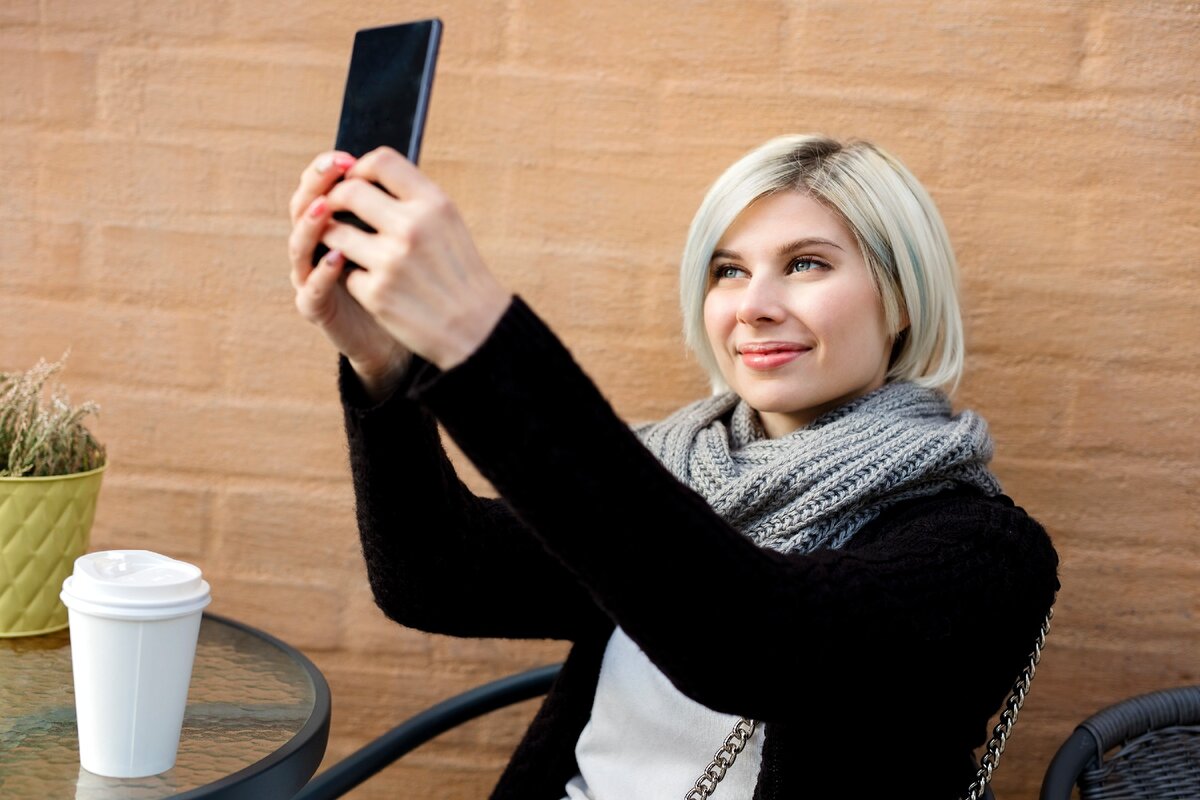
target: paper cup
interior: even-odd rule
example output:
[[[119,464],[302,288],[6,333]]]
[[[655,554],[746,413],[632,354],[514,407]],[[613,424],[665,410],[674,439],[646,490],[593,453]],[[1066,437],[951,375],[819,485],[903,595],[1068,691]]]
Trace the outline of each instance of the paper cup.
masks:
[[[86,554],[75,561],[74,573],[64,581],[61,599],[68,608],[81,767],[90,772],[107,777],[141,777],[162,773],[174,766],[203,608],[210,602],[210,589],[196,566],[147,551],[125,550]]]

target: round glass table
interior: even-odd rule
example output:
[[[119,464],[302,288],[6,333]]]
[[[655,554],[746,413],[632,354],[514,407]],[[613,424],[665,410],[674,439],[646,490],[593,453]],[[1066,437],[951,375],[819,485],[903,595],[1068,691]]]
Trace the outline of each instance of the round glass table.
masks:
[[[313,776],[325,752],[330,718],[330,694],[324,677],[304,655],[266,633],[226,618],[205,613],[202,623],[176,764],[168,772],[146,778],[118,779],[95,776],[79,766],[69,634],[65,631],[32,637],[0,639],[0,796],[6,800],[60,798],[83,800],[139,800],[213,798],[290,798]]]

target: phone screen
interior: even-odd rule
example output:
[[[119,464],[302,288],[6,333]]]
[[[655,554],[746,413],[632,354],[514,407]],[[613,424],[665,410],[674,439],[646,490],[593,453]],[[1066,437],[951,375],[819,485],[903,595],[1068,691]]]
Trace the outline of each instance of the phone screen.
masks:
[[[335,145],[335,149],[360,157],[378,147],[386,145],[395,148],[414,163],[418,161],[442,29],[440,19],[429,19],[397,25],[361,30],[356,33]],[[349,212],[338,212],[333,217],[373,234],[373,229]],[[316,264],[329,250],[320,243],[314,250],[312,264]],[[358,268],[352,261],[347,261],[345,269]]]
[[[389,145],[417,163],[442,26],[440,20],[432,19],[398,25],[362,30],[356,33],[335,148],[359,157],[379,146]]]

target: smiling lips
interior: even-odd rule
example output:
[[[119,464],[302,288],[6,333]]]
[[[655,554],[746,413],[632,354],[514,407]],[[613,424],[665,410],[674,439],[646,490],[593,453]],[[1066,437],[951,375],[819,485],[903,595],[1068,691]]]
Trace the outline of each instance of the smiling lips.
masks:
[[[758,370],[768,370],[776,368],[792,361],[810,351],[811,347],[795,343],[783,342],[742,343],[737,349],[739,355],[744,365],[751,369]]]

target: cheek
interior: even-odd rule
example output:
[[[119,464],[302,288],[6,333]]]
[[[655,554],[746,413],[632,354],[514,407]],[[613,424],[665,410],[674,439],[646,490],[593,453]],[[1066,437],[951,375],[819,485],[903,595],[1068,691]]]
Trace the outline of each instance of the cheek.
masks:
[[[710,292],[706,297],[703,308],[703,320],[707,338],[719,355],[722,349],[719,345],[727,338],[730,327],[728,320],[729,316],[725,311],[720,297]]]
[[[873,344],[886,347],[887,335],[882,304],[872,288],[864,290],[858,286],[848,290],[830,293],[818,304],[812,306],[807,318],[818,335],[832,343],[854,344],[864,357],[874,350]]]

